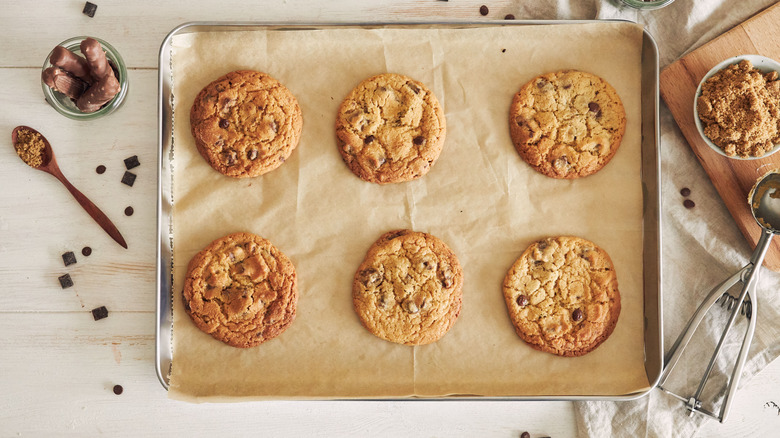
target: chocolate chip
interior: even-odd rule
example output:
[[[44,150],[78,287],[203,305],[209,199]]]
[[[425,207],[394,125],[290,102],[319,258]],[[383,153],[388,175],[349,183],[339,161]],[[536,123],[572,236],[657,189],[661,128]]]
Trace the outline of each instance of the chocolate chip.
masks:
[[[525,431],[521,433],[520,438],[530,438],[530,433],[526,431]]]
[[[106,166],[102,165],[100,165],[96,167],[96,173],[99,174],[103,174],[106,170]]]
[[[364,140],[364,144],[369,144],[373,142],[375,138],[373,135],[368,135]]]
[[[123,392],[123,387],[120,385],[114,385],[113,390],[114,394],[119,395],[121,395]]]
[[[88,16],[91,18],[93,18],[96,12],[97,6],[96,4],[90,2],[86,2],[82,11],[83,14]]]
[[[412,299],[408,298],[402,303],[402,305],[405,311],[411,314],[415,314],[419,312],[419,307]]]
[[[219,124],[218,122],[219,127],[223,129],[227,129],[228,128],[230,124],[228,120],[224,119],[220,119]]]
[[[505,53],[506,51],[505,47],[504,49],[501,50],[502,53]]]
[[[413,139],[413,143],[418,146],[423,145],[425,142],[425,138],[421,136],[417,136]]]
[[[374,269],[370,269],[363,270],[360,274],[362,282],[366,287],[370,287],[382,283],[383,279],[382,275]]]
[[[572,85],[570,84],[564,84],[563,87],[563,89],[567,89],[571,88]]]
[[[479,9],[480,14],[483,16],[484,16],[488,15],[489,11],[489,9],[486,5],[482,5]]]
[[[232,166],[236,161],[236,152],[234,151],[226,151],[221,154],[223,155],[222,156],[223,160],[227,166]]]
[[[68,266],[77,262],[75,255],[72,251],[69,251],[62,254],[62,258],[65,266]]]
[[[686,187],[680,190],[680,194],[685,197],[689,196],[691,193],[691,189],[690,189]]]
[[[542,88],[546,85],[549,84],[547,83],[549,82],[544,79],[540,79],[536,84],[537,88],[541,89]]]
[[[695,202],[689,199],[685,199],[683,203],[684,207],[688,209],[691,209],[695,207]]]
[[[135,155],[125,159],[124,162],[125,165],[128,170],[139,166],[140,164],[139,160],[137,155]]]
[[[126,170],[122,178],[121,182],[127,185],[132,187],[135,181],[136,177],[136,175]]]
[[[588,107],[590,112],[594,113],[597,118],[601,116],[601,109],[599,104],[595,102],[589,102]]]
[[[412,90],[415,94],[419,94],[420,90],[420,88],[416,85],[412,83],[407,83],[407,84]]]
[[[524,307],[528,305],[529,303],[528,297],[522,294],[517,297],[516,302],[520,307]]]
[[[94,320],[96,321],[107,317],[108,315],[108,311],[106,307],[102,306],[91,310]]]
[[[516,17],[512,14],[508,14],[503,18],[506,20],[514,20],[515,18]]]
[[[92,251],[91,247],[87,246],[81,249],[83,250],[81,251],[82,255],[86,256],[90,256],[92,252]]]
[[[258,150],[256,149],[251,149],[247,154],[248,159],[251,160],[255,160],[258,156]]]
[[[572,319],[577,322],[581,321],[583,319],[584,315],[581,309],[576,309],[572,314]]]
[[[69,274],[65,274],[57,278],[59,281],[62,289],[68,288],[72,286],[73,286],[73,282]]]
[[[124,211],[125,215],[128,216],[132,216],[134,212],[134,210],[132,206],[128,206]]]

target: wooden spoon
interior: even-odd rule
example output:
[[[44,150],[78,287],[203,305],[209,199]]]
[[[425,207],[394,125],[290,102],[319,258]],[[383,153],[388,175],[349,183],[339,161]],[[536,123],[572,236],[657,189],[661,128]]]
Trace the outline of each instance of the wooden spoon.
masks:
[[[26,126],[18,126],[12,130],[12,142],[16,148],[19,130],[26,130],[33,134],[39,134],[44,144],[44,148],[42,154],[42,163],[34,168],[43,171],[52,175],[65,185],[68,190],[92,218],[118,243],[124,248],[128,248],[127,244],[121,234],[116,227],[106,215],[93,203],[67,180],[59,168],[51,146],[47,139],[36,130]]]

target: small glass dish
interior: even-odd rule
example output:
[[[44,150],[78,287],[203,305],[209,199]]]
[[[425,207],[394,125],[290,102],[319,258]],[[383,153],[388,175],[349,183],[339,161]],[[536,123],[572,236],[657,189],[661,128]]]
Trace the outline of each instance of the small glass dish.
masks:
[[[71,98],[62,93],[53,90],[41,80],[42,88],[46,101],[61,114],[74,120],[93,120],[112,113],[122,105],[127,94],[129,84],[126,66],[120,54],[115,48],[105,41],[95,37],[91,37],[98,41],[105,51],[106,55],[117,75],[121,87],[116,96],[97,111],[89,113],[81,112]],[[80,49],[80,44],[88,36],[77,36],[64,41],[59,44],[79,56],[83,56]],[[49,60],[52,53],[51,51],[43,63],[42,72],[53,65]]]
[[[701,137],[709,147],[720,155],[729,158],[737,160],[751,160],[765,158],[780,150],[780,144],[776,144],[772,149],[763,155],[759,156],[751,156],[745,157],[736,155],[732,156],[725,153],[722,148],[713,143],[704,133],[704,127],[698,113],[697,103],[702,91],[703,84],[711,77],[722,70],[731,65],[736,64],[743,60],[749,60],[754,68],[763,73],[774,71],[780,72],[780,63],[770,58],[759,55],[739,55],[727,59],[717,64],[701,79],[696,90],[693,101],[693,114],[696,127]]]
[[[622,3],[628,6],[636,9],[647,10],[653,10],[662,8],[670,4],[675,0],[621,0]]]

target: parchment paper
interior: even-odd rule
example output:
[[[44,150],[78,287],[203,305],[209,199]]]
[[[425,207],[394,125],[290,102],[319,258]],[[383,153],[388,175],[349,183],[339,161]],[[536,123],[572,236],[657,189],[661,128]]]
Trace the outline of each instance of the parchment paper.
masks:
[[[506,396],[617,396],[648,388],[643,359],[642,198],[640,179],[640,61],[643,30],[634,24],[607,22],[550,26],[496,26],[454,28],[281,30],[197,33],[173,37],[174,126],[173,159],[174,306],[173,359],[169,397],[194,401],[223,401],[270,398],[351,398],[465,395]],[[563,358],[531,349],[516,335],[505,308],[501,286],[506,271],[531,241],[553,235],[577,235],[593,241],[610,253],[617,272],[623,308],[614,333],[603,345],[581,358]],[[299,277],[298,317],[289,329],[277,338],[251,349],[233,349],[197,329],[184,311],[180,292],[189,259],[214,239],[236,231],[249,231],[267,238],[292,259]],[[352,307],[351,286],[354,273],[369,246],[385,231],[404,227],[434,234],[452,247],[464,268],[463,311],[451,331],[435,344],[413,347],[394,344],[375,337],[362,327]],[[616,157],[600,173],[578,180],[555,180],[537,173],[520,159],[509,138],[508,111],[512,98],[521,85],[541,73],[569,68],[590,71],[608,80],[619,93],[628,115],[626,133]],[[334,124],[338,105],[352,88],[368,76],[384,72],[402,73],[425,83],[437,96],[446,111],[447,135],[442,154],[427,176],[411,182],[382,186],[361,181],[344,166],[336,147]],[[304,116],[301,144],[281,167],[259,178],[236,180],[217,173],[199,156],[190,133],[189,110],[198,91],[217,77],[235,69],[253,69],[272,74],[296,95]]]

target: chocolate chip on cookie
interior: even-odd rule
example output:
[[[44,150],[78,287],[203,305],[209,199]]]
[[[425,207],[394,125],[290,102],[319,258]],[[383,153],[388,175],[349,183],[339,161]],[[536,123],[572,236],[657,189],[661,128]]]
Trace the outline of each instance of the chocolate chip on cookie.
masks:
[[[445,137],[446,125],[443,111],[434,94],[421,83],[403,75],[387,73],[375,76],[365,80],[350,92],[339,108],[336,124],[337,141],[342,158],[352,172],[365,181],[381,184],[407,181],[422,177],[429,171],[441,153]]]
[[[396,230],[384,234],[370,247],[364,260],[356,272],[353,284],[353,305],[360,319],[367,330],[382,339],[405,345],[420,345],[435,342],[450,330],[461,312],[463,271],[455,255],[447,245],[439,239],[429,234],[407,230]]]

